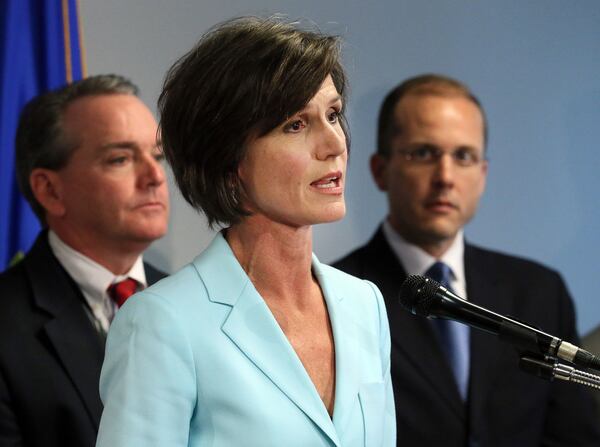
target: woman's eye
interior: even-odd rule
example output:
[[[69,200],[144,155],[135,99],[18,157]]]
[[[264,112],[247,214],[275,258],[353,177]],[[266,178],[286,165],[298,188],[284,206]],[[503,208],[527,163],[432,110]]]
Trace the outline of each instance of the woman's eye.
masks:
[[[296,120],[289,123],[285,126],[284,131],[289,132],[298,132],[302,130],[305,126],[304,122],[301,120]]]
[[[331,124],[334,124],[338,122],[340,113],[337,111],[333,111],[328,115],[328,119]]]

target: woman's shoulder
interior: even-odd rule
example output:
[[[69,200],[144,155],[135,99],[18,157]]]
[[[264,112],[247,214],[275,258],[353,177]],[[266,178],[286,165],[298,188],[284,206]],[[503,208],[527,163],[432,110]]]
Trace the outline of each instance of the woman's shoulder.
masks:
[[[361,329],[363,336],[367,337],[371,334],[373,342],[378,345],[387,343],[380,340],[389,340],[389,330],[385,305],[382,295],[377,286],[370,281],[353,276],[335,268],[324,264],[320,264],[318,270],[320,270],[319,278],[322,289],[329,298],[328,303],[335,304],[336,310],[341,310],[347,325],[354,324]]]
[[[127,301],[117,314],[142,315],[161,314],[166,312],[178,314],[187,309],[195,308],[202,305],[207,300],[202,298],[207,296],[206,289],[200,276],[192,264],[188,264],[176,272],[164,278],[131,297]]]
[[[189,314],[188,310],[195,309],[206,313],[213,302],[231,303],[246,286],[248,279],[235,259],[223,237],[219,233],[208,247],[189,263],[174,273],[160,280],[128,300],[136,303],[134,307],[141,306],[158,310],[166,306],[170,308],[177,313]]]
[[[370,282],[347,273],[334,267],[330,265],[324,264],[320,264],[320,268],[324,276],[331,280],[335,281],[342,286],[346,285],[350,287],[364,287]]]
[[[383,301],[381,293],[375,284],[368,280],[359,278],[342,271],[334,267],[324,264],[319,264],[320,274],[329,289],[332,289],[336,295],[345,298],[369,302],[375,304],[379,307]]]
[[[184,295],[192,291],[198,292],[199,285],[203,282],[192,264],[188,264],[176,272],[164,278],[145,289],[143,293],[149,293],[166,298],[173,296],[179,296]]]

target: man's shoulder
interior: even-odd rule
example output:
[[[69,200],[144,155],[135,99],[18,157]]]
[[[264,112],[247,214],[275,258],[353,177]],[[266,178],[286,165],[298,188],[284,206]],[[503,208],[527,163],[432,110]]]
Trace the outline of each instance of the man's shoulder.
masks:
[[[356,248],[331,264],[332,266],[343,271],[359,277],[364,277],[366,273],[375,261],[390,261],[389,257],[392,252],[383,234],[380,226],[368,242],[363,245]]]
[[[348,253],[339,259],[335,261],[331,264],[335,268],[346,272],[358,270],[362,266],[364,262],[367,257],[367,246],[363,245]]]
[[[36,310],[32,280],[28,273],[23,260],[0,274],[0,312],[2,323],[0,326],[0,340],[9,341],[9,345],[0,342],[0,351],[4,352],[4,349],[15,341],[13,337],[18,333],[22,333],[26,327],[30,328],[33,320],[34,322],[38,313]]]
[[[534,276],[556,277],[560,276],[556,270],[537,261],[523,256],[511,254],[501,251],[493,249],[485,248],[469,243],[465,243],[465,254],[464,252],[465,264],[467,267],[475,265],[481,270],[486,271],[492,270],[501,272],[505,275],[514,275],[515,277]]]
[[[66,294],[76,287],[52,252],[47,241],[47,232],[42,231],[27,254],[16,264],[0,274],[0,312],[9,310],[16,313],[24,313],[31,312],[34,307],[35,296],[37,292],[43,292],[51,289],[53,296]]]
[[[590,332],[583,337],[582,343],[584,348],[594,353],[600,352],[600,325]]]
[[[27,288],[28,279],[27,281],[27,275],[23,261],[21,260],[15,265],[0,273],[0,305],[5,301],[9,299],[10,295],[22,292]]]

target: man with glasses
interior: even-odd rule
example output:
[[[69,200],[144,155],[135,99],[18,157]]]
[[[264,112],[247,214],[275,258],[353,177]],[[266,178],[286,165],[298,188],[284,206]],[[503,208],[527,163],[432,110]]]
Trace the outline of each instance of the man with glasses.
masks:
[[[392,375],[396,406],[398,445],[419,446],[552,446],[600,445],[600,433],[595,426],[594,405],[586,390],[564,383],[546,382],[519,371],[517,351],[490,335],[447,320],[430,320],[414,316],[399,306],[398,297],[401,284],[409,273],[429,276],[475,304],[538,326],[547,332],[578,345],[573,303],[559,274],[536,263],[473,246],[464,240],[463,227],[473,217],[485,187],[488,165],[485,152],[488,125],[481,104],[465,85],[453,79],[438,75],[423,75],[405,81],[388,94],[380,109],[377,152],[371,158],[371,171],[378,188],[388,194],[389,214],[370,241],[337,262],[335,266],[356,276],[371,280],[381,289],[386,301],[392,340]]]

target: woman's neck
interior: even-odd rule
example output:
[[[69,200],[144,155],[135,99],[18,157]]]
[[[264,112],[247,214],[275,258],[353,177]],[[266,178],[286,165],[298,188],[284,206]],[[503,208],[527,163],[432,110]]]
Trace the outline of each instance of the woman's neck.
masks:
[[[311,269],[312,255],[312,226],[296,228],[274,222],[258,215],[248,217],[244,221],[229,228],[226,233],[226,238],[235,256],[259,292],[264,296],[276,297],[280,299],[291,299],[296,300],[311,291],[315,284]]]

